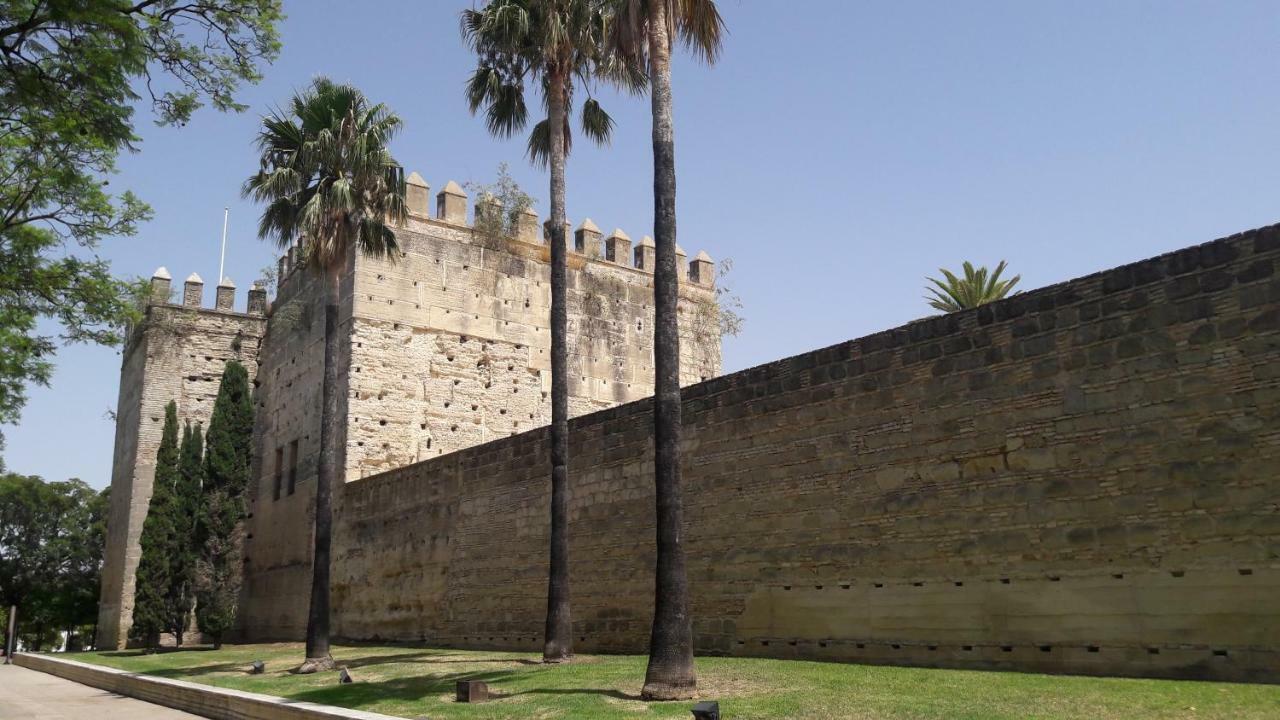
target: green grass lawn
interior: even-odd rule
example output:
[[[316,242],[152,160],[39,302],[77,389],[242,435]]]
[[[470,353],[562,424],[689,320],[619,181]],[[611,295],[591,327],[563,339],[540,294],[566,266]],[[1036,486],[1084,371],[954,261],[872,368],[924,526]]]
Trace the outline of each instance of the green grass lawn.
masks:
[[[398,647],[344,646],[333,649],[338,664],[348,667],[357,682],[339,686],[336,673],[301,676],[289,673],[303,658],[300,643],[226,646],[218,651],[195,649],[148,655],[135,651],[79,653],[69,657],[126,670],[308,701],[408,717],[451,718],[690,718],[691,702],[644,703],[638,697],[647,659],[642,656],[579,656],[571,665],[543,666],[533,654]],[[1129,720],[1144,718],[1280,718],[1280,687],[1210,682],[1147,680],[888,667],[796,661],[710,657],[697,659],[701,698],[720,700],[725,720],[770,718],[843,719],[902,718],[975,719],[1079,718]],[[501,698],[473,706],[454,702],[454,682],[459,679],[484,679]],[[266,661],[265,675],[247,675],[247,666],[256,658]]]

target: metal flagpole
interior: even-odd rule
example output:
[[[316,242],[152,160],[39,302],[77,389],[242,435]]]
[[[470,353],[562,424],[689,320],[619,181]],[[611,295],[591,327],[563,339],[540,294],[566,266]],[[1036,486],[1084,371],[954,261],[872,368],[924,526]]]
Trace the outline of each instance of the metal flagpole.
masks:
[[[224,207],[224,224],[222,233],[222,237],[219,272],[217,278],[217,284],[221,286],[224,276],[224,269],[227,227],[229,211],[229,207]]]

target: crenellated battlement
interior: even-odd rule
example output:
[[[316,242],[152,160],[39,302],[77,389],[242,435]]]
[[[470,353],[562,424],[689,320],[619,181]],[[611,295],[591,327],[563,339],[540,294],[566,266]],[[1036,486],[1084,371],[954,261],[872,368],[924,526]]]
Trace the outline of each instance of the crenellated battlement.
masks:
[[[139,542],[149,503],[165,407],[175,401],[180,419],[208,426],[225,363],[234,359],[247,369],[251,379],[256,379],[261,343],[267,326],[268,292],[262,283],[255,283],[248,292],[245,312],[235,310],[236,286],[229,278],[222,278],[215,288],[212,307],[204,304],[204,280],[196,273],[189,274],[179,291],[166,267],[159,267],[151,277],[142,320],[130,328],[122,351],[110,504],[99,609],[98,646],[123,648],[131,621]]]
[[[618,227],[607,238],[589,217],[575,229],[566,221],[565,235],[570,251],[579,261],[604,263],[650,274],[654,272],[656,248],[652,239],[646,235],[633,251],[630,237]],[[406,181],[406,204],[411,222],[437,223],[453,228],[475,230],[475,217],[468,212],[469,196],[456,181],[450,179],[436,196],[436,208],[433,216],[430,206],[430,187],[419,173],[412,171]],[[693,261],[689,261],[686,252],[677,244],[677,263],[680,282],[707,288],[714,287],[714,264],[706,251],[700,251]],[[550,243],[551,231],[549,221],[541,223],[542,233],[538,233],[539,217],[535,210],[525,209],[518,220],[515,235],[506,239],[511,243],[547,247]],[[283,284],[301,262],[303,257],[301,243],[296,242],[277,259],[279,283]],[[501,202],[491,196],[481,198],[473,212],[480,216],[502,212]]]
[[[338,408],[343,464],[337,478],[348,481],[521,433],[551,421],[550,234],[532,208],[519,213],[508,237],[496,237],[491,229],[504,210],[490,195],[472,198],[453,180],[435,194],[418,173],[406,180],[407,219],[394,229],[399,249],[389,258],[351,253],[336,296],[327,295],[323,280],[307,268],[309,240],[292,242],[278,259],[277,291],[268,304],[267,287],[255,282],[240,313],[235,282],[222,276],[207,300],[204,280],[194,272],[179,285],[163,266],[152,275],[145,319],[133,328],[123,356],[111,514],[112,548],[103,577],[102,645],[122,644],[131,619],[138,542],[151,488],[151,473],[166,403],[177,399],[180,417],[207,420],[226,360],[244,362],[255,384],[254,505],[245,558],[256,567],[281,567],[284,581],[308,559],[295,553],[311,528],[308,494],[316,486],[321,393],[325,380],[325,304],[336,299],[339,328]],[[567,387],[571,417],[641,399],[654,393],[654,242],[647,236],[635,244],[621,228],[606,234],[589,218],[575,229],[566,222]],[[678,321],[683,386],[720,374],[720,332],[710,257],[703,251],[690,261],[679,248]],[[291,593],[273,589],[253,612],[272,614],[271,603],[291,603]],[[292,619],[291,608],[276,615]]]
[[[210,308],[203,306],[203,294],[204,282],[198,273],[193,272],[185,281],[180,302],[173,302],[172,293],[172,278],[166,267],[160,266],[153,274],[150,281],[151,292],[148,302],[152,305],[176,305],[208,311],[234,313],[235,294],[236,286],[229,277],[224,277],[215,289],[214,306]],[[249,291],[247,297],[246,314],[261,316],[266,314],[268,307],[267,291],[262,281],[255,281]]]

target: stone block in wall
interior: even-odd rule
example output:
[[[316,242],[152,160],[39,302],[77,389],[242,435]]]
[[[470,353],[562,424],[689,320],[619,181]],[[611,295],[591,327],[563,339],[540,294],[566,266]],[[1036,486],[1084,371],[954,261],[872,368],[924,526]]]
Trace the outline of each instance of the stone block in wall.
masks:
[[[654,272],[656,261],[656,248],[653,239],[646,234],[635,248],[634,253],[634,266],[638,269],[640,269],[650,273]]]
[[[202,305],[203,281],[199,275],[193,272],[186,280],[184,284],[183,305],[190,307],[199,307]]]
[[[615,229],[605,241],[605,257],[608,261],[627,266],[632,266],[631,240],[627,234],[620,229]]]
[[[423,177],[415,171],[410,173],[406,181],[406,193],[405,202],[407,211],[412,215],[424,217],[429,217],[430,187]]]
[[[455,181],[450,180],[437,196],[437,219],[455,225],[465,225],[467,220],[467,195]]]
[[[230,278],[225,277],[220,280],[215,292],[215,309],[228,312],[233,310],[235,294],[235,285]]]
[[[576,252],[593,258],[600,257],[601,253],[601,240],[602,234],[598,227],[588,217],[574,233],[574,248]]]

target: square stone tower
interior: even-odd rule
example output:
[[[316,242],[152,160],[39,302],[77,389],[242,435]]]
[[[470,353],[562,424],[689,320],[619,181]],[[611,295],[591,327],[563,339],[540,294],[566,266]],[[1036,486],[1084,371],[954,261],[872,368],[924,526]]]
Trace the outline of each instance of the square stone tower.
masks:
[[[140,556],[139,539],[151,496],[156,452],[160,442],[165,406],[171,401],[177,402],[179,421],[208,424],[226,360],[234,359],[244,364],[252,378],[257,371],[259,345],[266,326],[266,289],[256,285],[249,291],[245,313],[233,310],[235,285],[225,277],[216,288],[214,307],[203,307],[203,280],[194,273],[185,281],[179,302],[170,302],[175,293],[168,271],[163,266],[155,272],[143,322],[130,330],[123,352],[117,411],[108,529],[102,578],[97,647],[124,648],[132,616],[135,573]]]
[[[344,479],[349,481],[536,428],[550,422],[549,240],[540,236],[537,213],[523,212],[514,237],[494,237],[468,222],[468,195],[453,181],[436,195],[433,215],[427,183],[415,172],[407,181],[408,220],[397,231],[398,257],[375,260],[352,254],[341,288],[339,393],[342,399]],[[300,637],[307,609],[323,364],[324,309],[321,282],[303,268],[305,249],[301,244],[280,257],[278,293],[268,312],[264,290],[252,290],[248,313],[232,312],[229,282],[219,289],[215,309],[200,308],[202,285],[195,275],[187,282],[182,304],[169,304],[168,274],[158,270],[146,320],[131,335],[122,369],[107,562],[104,571],[99,646],[123,646],[131,616],[134,578],[165,403],[177,399],[180,417],[206,423],[224,361],[232,356],[244,362],[254,379],[256,415],[241,622],[255,637]],[[588,219],[566,236],[569,246],[570,411],[575,416],[652,395],[653,241],[645,237],[635,248],[621,229],[606,236]],[[702,252],[681,271],[680,310],[683,383],[693,383],[720,373],[720,334],[711,260]],[[357,538],[335,537],[335,557]],[[334,492],[334,513],[342,513],[342,493]],[[480,213],[501,211],[490,201],[478,208]]]
[[[343,399],[345,480],[354,480],[542,426],[550,422],[549,239],[539,236],[537,214],[523,212],[514,237],[492,237],[468,222],[468,196],[452,181],[437,194],[433,216],[427,184],[416,172],[408,178],[409,220],[396,232],[400,253],[390,260],[352,256],[341,291],[340,326],[343,339],[339,377]],[[280,259],[280,288],[267,325],[259,371],[257,473],[248,532],[242,626],[252,637],[298,638],[304,628],[310,580],[312,513],[320,430],[319,408],[323,365],[323,302],[319,281],[302,268],[304,249],[296,246]],[[588,219],[569,234],[570,411],[574,416],[653,395],[652,321],[653,311],[652,240],[632,251],[629,236],[617,229],[606,238]],[[682,381],[692,383],[720,373],[720,332],[710,260],[703,252],[681,276]],[[335,558],[358,538],[334,537]],[[334,491],[335,513],[342,513],[342,493]],[[501,211],[490,203],[481,203],[479,213]]]

